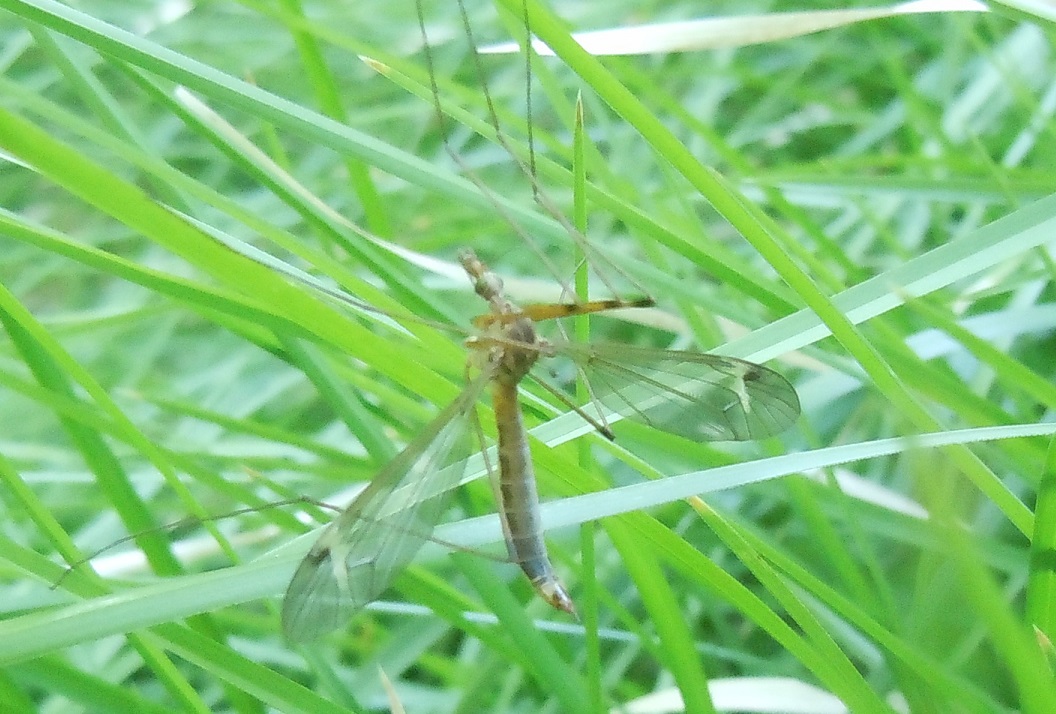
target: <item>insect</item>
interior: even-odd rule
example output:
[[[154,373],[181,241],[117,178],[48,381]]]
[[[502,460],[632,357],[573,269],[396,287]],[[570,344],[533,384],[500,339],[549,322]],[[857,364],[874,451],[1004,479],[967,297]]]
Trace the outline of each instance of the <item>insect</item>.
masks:
[[[500,512],[510,558],[521,567],[538,593],[555,608],[574,614],[571,597],[555,574],[543,544],[538,512],[539,504],[524,425],[517,398],[517,386],[540,357],[566,356],[583,370],[594,389],[603,431],[605,420],[625,416],[644,418],[678,434],[705,440],[744,440],[765,438],[785,430],[800,414],[797,392],[783,376],[760,365],[728,357],[691,352],[647,349],[615,344],[584,344],[545,341],[536,334],[535,321],[624,307],[645,307],[651,300],[517,306],[505,296],[501,280],[468,250],[460,258],[477,294],[488,302],[491,310],[473,321],[481,333],[466,342],[478,370],[458,397],[394,458],[322,533],[296,571],[287,590],[282,612],[284,634],[293,641],[308,640],[338,627],[381,594],[427,540],[465,470],[465,455],[473,450],[470,426],[477,400],[490,384],[498,436]]]
[[[470,352],[466,387],[370,483],[338,517],[326,527],[295,572],[282,605],[283,632],[292,642],[312,639],[343,625],[351,616],[381,595],[427,540],[466,470],[467,456],[474,451],[475,405],[490,387],[498,437],[498,485],[499,509],[510,560],[517,562],[541,597],[559,610],[575,613],[572,599],[549,560],[541,530],[538,498],[526,432],[517,394],[518,386],[539,359],[559,357],[570,360],[591,384],[593,407],[577,407],[560,397],[611,439],[608,422],[626,417],[642,419],[674,433],[698,440],[746,440],[767,438],[788,428],[800,414],[796,391],[784,377],[764,367],[735,358],[691,352],[642,348],[616,344],[588,344],[543,340],[536,332],[537,321],[626,307],[649,307],[653,300],[517,305],[504,294],[502,281],[470,250],[463,251],[459,259],[477,294],[490,308],[472,322],[479,332],[465,342]],[[434,101],[441,114],[434,81]]]

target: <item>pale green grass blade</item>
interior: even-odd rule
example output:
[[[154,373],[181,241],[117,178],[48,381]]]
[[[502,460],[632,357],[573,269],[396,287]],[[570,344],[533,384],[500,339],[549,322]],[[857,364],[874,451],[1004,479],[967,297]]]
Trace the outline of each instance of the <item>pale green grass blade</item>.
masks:
[[[664,663],[671,671],[677,684],[681,699],[687,710],[704,712],[715,711],[706,683],[706,668],[702,659],[696,652],[693,639],[684,626],[678,600],[661,567],[645,549],[640,549],[634,533],[623,524],[608,524],[606,531],[621,554],[629,574],[636,582],[649,618],[656,626]]]
[[[481,595],[489,611],[495,613],[501,626],[503,637],[516,652],[516,656],[524,665],[529,675],[541,686],[546,687],[563,710],[585,710],[584,687],[578,674],[569,672],[570,663],[566,661],[563,654],[535,626],[522,605],[501,582],[496,582],[487,572],[480,560],[458,555],[459,565],[471,584]]]
[[[1041,646],[1052,656],[1053,646],[1056,641],[1056,567],[1053,562],[1053,552],[1056,547],[1056,440],[1051,440],[1038,488],[1039,492],[1036,506],[1035,531],[1032,537],[1030,581],[1027,586],[1027,622],[1037,630]]]
[[[987,12],[986,6],[974,0],[951,2],[947,0],[926,0],[872,8],[807,11],[720,17],[577,32],[571,36],[589,53],[596,56],[682,52],[745,46],[769,43],[862,22],[908,14],[936,12]],[[482,54],[519,52],[520,48],[515,42],[479,48]],[[532,49],[542,55],[553,54],[545,44],[536,41]]]

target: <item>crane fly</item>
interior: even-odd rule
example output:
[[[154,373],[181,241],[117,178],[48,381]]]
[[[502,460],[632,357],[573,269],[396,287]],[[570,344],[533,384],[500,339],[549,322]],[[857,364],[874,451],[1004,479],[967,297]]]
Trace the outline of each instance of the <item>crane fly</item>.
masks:
[[[525,428],[517,397],[518,385],[540,358],[561,356],[573,361],[593,386],[595,407],[602,430],[607,432],[606,421],[627,416],[642,419],[675,433],[701,440],[749,440],[765,438],[785,430],[799,415],[798,395],[787,379],[766,367],[734,358],[702,353],[641,348],[616,344],[584,344],[543,340],[535,330],[538,321],[617,308],[650,306],[653,300],[517,305],[505,296],[501,279],[468,249],[459,256],[477,295],[488,302],[490,310],[473,321],[480,334],[466,340],[475,373],[457,398],[398,454],[323,532],[299,566],[288,587],[282,609],[283,630],[294,641],[312,639],[338,627],[382,593],[427,540],[466,469],[466,457],[473,449],[471,425],[477,401],[490,384],[498,437],[499,509],[509,556],[523,571],[542,598],[558,609],[574,614],[572,599],[551,566],[541,531],[538,498]]]
[[[281,609],[284,634],[292,641],[309,640],[341,626],[353,615],[381,595],[431,535],[454,490],[465,475],[469,455],[473,454],[476,403],[489,388],[496,422],[498,464],[497,503],[509,558],[518,564],[538,594],[557,609],[574,615],[574,602],[549,561],[542,533],[534,472],[517,392],[521,382],[541,358],[569,359],[591,387],[590,405],[576,406],[555,387],[542,385],[610,439],[609,422],[628,417],[645,421],[667,431],[699,441],[754,440],[776,435],[794,423],[800,409],[796,391],[784,377],[765,367],[735,358],[693,352],[643,348],[619,344],[587,344],[543,339],[536,333],[536,322],[621,308],[652,306],[652,299],[518,305],[506,297],[501,280],[469,249],[459,259],[477,295],[487,302],[489,310],[472,321],[477,333],[465,340],[469,352],[466,387],[368,485],[323,531],[293,575]],[[533,195],[586,252],[607,263],[551,204],[536,181],[532,144],[530,167],[523,166],[505,140],[477,63],[494,135],[532,183]],[[444,121],[421,4],[416,7],[437,121],[443,134]],[[443,145],[452,159],[486,196],[490,193],[445,141]],[[460,1],[458,5],[466,37],[474,45],[467,12]],[[525,242],[535,247],[526,233],[510,220],[506,221]],[[526,56],[526,76],[530,76],[530,52]]]

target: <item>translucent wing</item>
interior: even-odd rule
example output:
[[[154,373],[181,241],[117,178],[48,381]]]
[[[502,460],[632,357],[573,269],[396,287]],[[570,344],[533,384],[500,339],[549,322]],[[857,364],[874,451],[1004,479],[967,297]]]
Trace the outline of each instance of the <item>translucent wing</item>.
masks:
[[[488,380],[486,375],[477,378],[375,477],[363,492],[325,529],[297,569],[286,592],[282,612],[283,631],[290,641],[306,641],[342,626],[357,611],[379,597],[430,536],[435,525],[463,475],[467,458],[473,447],[468,415]]]
[[[555,348],[558,354],[569,357],[584,371],[597,402],[606,412],[637,419],[688,438],[705,441],[741,441],[762,439],[780,433],[793,424],[800,414],[800,404],[794,388],[783,376],[765,367],[735,358],[702,353],[653,349],[602,343],[588,345],[564,344]]]

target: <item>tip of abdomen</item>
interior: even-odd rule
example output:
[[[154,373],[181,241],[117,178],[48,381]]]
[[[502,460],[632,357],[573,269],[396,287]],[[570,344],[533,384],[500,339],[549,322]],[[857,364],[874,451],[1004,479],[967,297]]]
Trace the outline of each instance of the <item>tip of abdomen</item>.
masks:
[[[567,613],[578,620],[578,616],[573,601],[562,583],[554,577],[542,578],[533,582],[533,586],[542,598],[552,606],[557,609]]]

